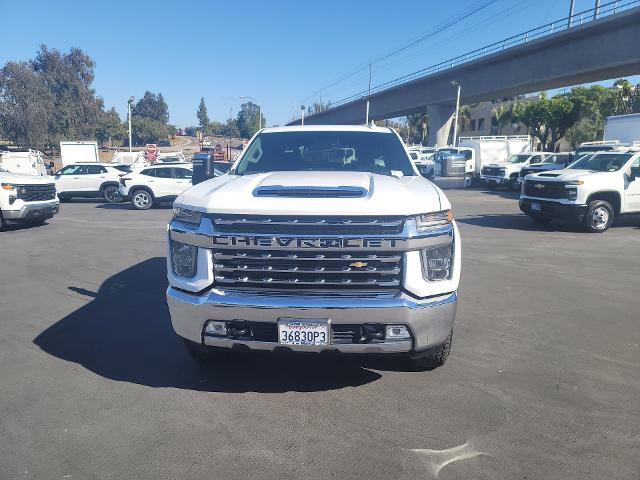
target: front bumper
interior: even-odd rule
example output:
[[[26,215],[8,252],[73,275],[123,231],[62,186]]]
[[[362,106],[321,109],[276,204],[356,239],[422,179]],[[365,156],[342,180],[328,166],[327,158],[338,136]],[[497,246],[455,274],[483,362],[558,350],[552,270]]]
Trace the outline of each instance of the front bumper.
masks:
[[[502,184],[506,184],[510,183],[510,179],[505,177],[493,176],[481,175],[481,181],[485,183],[495,183],[500,185]]]
[[[539,215],[545,217],[570,221],[581,222],[587,210],[587,205],[563,203],[526,197],[519,199],[519,206],[521,211],[527,214]],[[534,209],[534,205],[539,205],[540,209]]]
[[[2,211],[3,218],[9,223],[25,223],[43,220],[51,218],[59,212],[59,202],[57,199],[50,201],[24,203],[20,209]]]
[[[457,306],[457,292],[452,292],[441,296],[419,299],[402,292],[396,293],[321,294],[315,293],[307,295],[279,291],[267,292],[211,289],[199,294],[195,294],[169,287],[167,291],[167,300],[174,330],[180,336],[195,342],[217,347],[273,351],[287,350],[302,352],[337,352],[353,354],[380,354],[423,351],[443,343],[452,330]],[[204,335],[204,325],[209,320],[277,323],[279,318],[314,319],[328,319],[331,324],[390,324],[407,326],[413,338],[407,340],[390,341],[386,340],[369,343],[331,343],[326,346],[283,346],[278,343],[208,336]]]

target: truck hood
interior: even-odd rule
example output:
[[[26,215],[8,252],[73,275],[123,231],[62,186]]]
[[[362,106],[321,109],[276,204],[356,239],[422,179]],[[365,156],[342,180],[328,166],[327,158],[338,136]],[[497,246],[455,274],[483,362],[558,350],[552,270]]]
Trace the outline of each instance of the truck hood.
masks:
[[[189,189],[176,199],[175,204],[211,213],[286,215],[410,215],[449,209],[450,205],[438,187],[420,176],[398,177],[359,172],[274,172],[242,176],[226,175],[206,181]]]
[[[555,181],[562,182],[578,180],[586,175],[596,175],[599,173],[610,173],[608,172],[601,172],[595,173],[588,170],[583,170],[573,169],[569,170],[563,169],[565,170],[551,170],[533,174],[530,174],[533,178],[546,181]]]
[[[34,184],[50,184],[55,183],[53,178],[48,176],[37,176],[25,174],[6,172],[0,172],[0,181],[4,183]]]

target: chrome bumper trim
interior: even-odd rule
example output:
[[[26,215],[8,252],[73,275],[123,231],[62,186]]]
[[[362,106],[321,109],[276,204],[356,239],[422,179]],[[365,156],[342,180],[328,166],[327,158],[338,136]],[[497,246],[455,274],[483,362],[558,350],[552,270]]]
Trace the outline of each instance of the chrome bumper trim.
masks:
[[[388,353],[400,351],[421,350],[440,344],[446,339],[453,327],[457,303],[457,292],[421,299],[414,298],[405,293],[361,292],[350,294],[326,292],[320,294],[311,292],[306,295],[302,292],[288,293],[279,291],[223,290],[214,288],[201,294],[192,294],[169,286],[167,293],[167,299],[173,327],[177,334],[195,342],[202,342],[203,325],[209,320],[225,321],[240,320],[276,323],[279,318],[287,317],[308,319],[329,318],[332,324],[355,324],[374,323],[407,325],[413,336],[413,343],[404,341],[369,344],[337,344],[323,347],[319,350],[335,350],[352,353]],[[205,336],[205,344],[223,346],[238,344],[269,350],[284,346],[275,343],[225,339]]]

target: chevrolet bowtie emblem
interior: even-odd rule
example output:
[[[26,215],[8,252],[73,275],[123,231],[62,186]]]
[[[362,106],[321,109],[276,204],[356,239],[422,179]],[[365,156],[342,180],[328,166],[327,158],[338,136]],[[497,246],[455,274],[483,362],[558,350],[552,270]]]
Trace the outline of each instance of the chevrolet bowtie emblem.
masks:
[[[354,262],[349,265],[350,267],[361,268],[368,266],[368,263],[357,261],[358,262]]]
[[[542,189],[546,187],[542,184],[535,184],[534,187],[538,189]]]

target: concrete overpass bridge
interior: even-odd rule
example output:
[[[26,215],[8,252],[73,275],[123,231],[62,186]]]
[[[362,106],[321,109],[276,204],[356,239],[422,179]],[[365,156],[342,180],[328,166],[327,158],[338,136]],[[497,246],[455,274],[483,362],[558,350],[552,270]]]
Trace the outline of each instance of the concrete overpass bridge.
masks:
[[[398,117],[427,110],[430,124],[429,144],[446,145],[455,109],[457,90],[451,83],[456,82],[461,85],[461,104],[468,104],[620,77],[640,74],[640,0],[612,2],[602,5],[597,16],[592,9],[505,40],[375,87],[370,91],[361,92],[338,102],[325,111],[304,118],[307,124],[363,124],[365,120],[368,99],[370,121]],[[301,124],[299,118],[289,125]]]

